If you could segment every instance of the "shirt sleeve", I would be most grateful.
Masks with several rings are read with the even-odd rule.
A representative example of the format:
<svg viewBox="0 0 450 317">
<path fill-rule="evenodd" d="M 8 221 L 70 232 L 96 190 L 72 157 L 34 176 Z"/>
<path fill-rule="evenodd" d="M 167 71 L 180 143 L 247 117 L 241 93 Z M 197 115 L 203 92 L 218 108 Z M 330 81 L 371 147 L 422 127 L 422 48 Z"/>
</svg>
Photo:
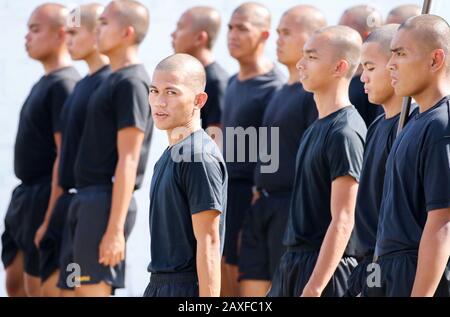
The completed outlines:
<svg viewBox="0 0 450 317">
<path fill-rule="evenodd" d="M 347 127 L 334 133 L 329 140 L 325 151 L 330 170 L 331 180 L 333 181 L 337 178 L 343 176 L 350 176 L 359 182 L 363 159 L 364 147 L 364 140 L 358 134 L 358 133 L 349 127 Z"/>
<path fill-rule="evenodd" d="M 222 213 L 225 212 L 226 194 L 224 190 L 224 184 L 225 180 L 224 171 L 225 167 L 221 168 L 221 163 L 211 156 L 199 154 L 194 156 L 196 158 L 191 162 L 183 162 L 181 172 L 184 191 L 187 197 L 190 213 L 193 214 L 208 210 L 216 210 Z"/>
<path fill-rule="evenodd" d="M 75 83 L 74 81 L 65 80 L 61 80 L 54 84 L 51 89 L 50 96 L 50 100 L 49 104 L 50 106 L 51 120 L 52 128 L 54 133 L 58 132 L 62 132 L 62 126 L 61 113 L 64 105 L 69 96 L 73 90 Z"/>
<path fill-rule="evenodd" d="M 450 207 L 450 137 L 446 137 L 424 149 L 422 176 L 425 196 L 426 209 L 428 211 Z"/>
<path fill-rule="evenodd" d="M 134 78 L 127 78 L 120 81 L 115 87 L 113 93 L 113 107 L 115 114 L 116 123 L 119 130 L 129 127 L 136 127 L 145 133 L 148 122 L 150 119 L 150 108 L 148 100 L 148 88 L 144 82 Z"/>
</svg>

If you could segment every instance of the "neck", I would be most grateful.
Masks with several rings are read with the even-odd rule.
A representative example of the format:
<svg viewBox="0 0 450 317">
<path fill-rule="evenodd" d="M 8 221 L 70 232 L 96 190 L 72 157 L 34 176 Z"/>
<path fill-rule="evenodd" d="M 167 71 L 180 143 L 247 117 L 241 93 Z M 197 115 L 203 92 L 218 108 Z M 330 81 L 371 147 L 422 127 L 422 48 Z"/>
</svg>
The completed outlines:
<svg viewBox="0 0 450 317">
<path fill-rule="evenodd" d="M 91 54 L 85 58 L 85 62 L 87 63 L 89 69 L 89 73 L 90 75 L 94 73 L 103 67 L 108 64 L 108 58 L 105 56 L 100 54 L 96 51 Z"/>
<path fill-rule="evenodd" d="M 168 138 L 169 146 L 172 146 L 178 143 L 190 135 L 198 130 L 202 129 L 201 128 L 200 120 L 196 120 L 194 121 L 190 121 L 182 126 L 167 130 L 167 134 Z"/>
<path fill-rule="evenodd" d="M 299 74 L 295 64 L 290 64 L 292 65 L 286 65 L 286 67 L 288 68 L 289 76 L 288 83 L 289 85 L 300 82 L 299 81 Z"/>
<path fill-rule="evenodd" d="M 240 80 L 244 80 L 248 79 L 267 73 L 272 70 L 274 66 L 269 60 L 262 56 L 255 56 L 248 59 L 242 59 L 238 60 L 240 66 L 239 71 L 238 77 Z"/>
<path fill-rule="evenodd" d="M 412 96 L 419 106 L 420 113 L 424 112 L 433 107 L 440 100 L 444 97 L 450 94 L 450 86 L 448 81 L 440 80 L 435 83 L 431 84 L 424 90 L 419 93 L 419 94 Z"/>
<path fill-rule="evenodd" d="M 201 62 L 204 67 L 205 67 L 213 63 L 214 62 L 214 58 L 212 53 L 211 50 L 210 50 L 206 48 L 201 48 L 196 52 L 192 55 L 196 58 Z"/>
<path fill-rule="evenodd" d="M 326 87 L 324 87 L 317 91 L 314 91 L 314 98 L 317 108 L 319 115 L 319 119 L 323 118 L 338 110 L 350 105 L 349 95 L 348 97 L 349 81 L 344 78 L 332 83 Z"/>
<path fill-rule="evenodd" d="M 391 98 L 382 104 L 385 114 L 385 118 L 388 119 L 394 117 L 400 113 L 402 109 L 402 97 L 398 96 L 394 94 Z"/>
<path fill-rule="evenodd" d="M 111 52 L 108 52 L 108 56 L 110 61 L 111 68 L 113 72 L 125 67 L 136 64 L 140 63 L 137 52 L 138 50 L 137 46 L 128 46 L 126 47 L 120 47 Z"/>
<path fill-rule="evenodd" d="M 59 69 L 66 67 L 71 65 L 71 61 L 70 56 L 67 51 L 63 51 L 51 56 L 47 59 L 45 61 L 41 61 L 44 68 L 45 74 L 48 74 Z"/>
</svg>

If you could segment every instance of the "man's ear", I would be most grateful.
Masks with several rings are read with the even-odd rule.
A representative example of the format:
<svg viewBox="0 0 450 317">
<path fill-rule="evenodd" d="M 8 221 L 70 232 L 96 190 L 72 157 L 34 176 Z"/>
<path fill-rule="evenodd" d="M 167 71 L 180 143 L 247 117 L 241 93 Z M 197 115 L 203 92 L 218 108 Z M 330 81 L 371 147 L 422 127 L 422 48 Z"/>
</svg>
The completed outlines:
<svg viewBox="0 0 450 317">
<path fill-rule="evenodd" d="M 435 72 L 442 68 L 443 67 L 445 67 L 446 59 L 447 57 L 443 49 L 437 49 L 432 52 L 431 62 L 430 66 L 432 71 Z"/>
<path fill-rule="evenodd" d="M 209 36 L 207 32 L 205 31 L 202 31 L 198 32 L 195 38 L 196 40 L 196 44 L 199 46 L 205 46 L 206 48 L 209 38 Z"/>
<path fill-rule="evenodd" d="M 199 110 L 205 105 L 207 100 L 208 96 L 205 91 L 201 93 L 197 94 L 194 101 L 194 109 Z"/>
<path fill-rule="evenodd" d="M 134 44 L 136 41 L 136 34 L 135 29 L 131 26 L 127 26 L 125 30 L 125 36 L 127 39 L 131 39 L 131 40 Z"/>
<path fill-rule="evenodd" d="M 270 31 L 266 30 L 261 33 L 261 37 L 263 40 L 267 40 L 268 39 L 270 35 Z"/>
<path fill-rule="evenodd" d="M 334 74 L 340 77 L 345 77 L 349 71 L 350 65 L 348 61 L 344 59 L 340 59 L 336 64 Z"/>
</svg>

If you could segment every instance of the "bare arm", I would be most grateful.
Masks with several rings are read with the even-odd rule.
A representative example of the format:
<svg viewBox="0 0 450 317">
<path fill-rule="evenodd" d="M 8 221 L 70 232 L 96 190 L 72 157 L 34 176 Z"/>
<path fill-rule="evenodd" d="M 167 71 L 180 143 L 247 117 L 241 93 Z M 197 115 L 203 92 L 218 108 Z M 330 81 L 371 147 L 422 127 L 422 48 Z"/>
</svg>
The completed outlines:
<svg viewBox="0 0 450 317">
<path fill-rule="evenodd" d="M 320 296 L 333 275 L 344 253 L 352 232 L 354 224 L 354 216 L 358 184 L 355 179 L 349 176 L 344 176 L 336 179 L 332 182 L 331 203 L 331 209 L 332 219 L 322 244 L 316 264 L 312 274 L 308 282 L 303 291 L 302 296 Z"/>
<path fill-rule="evenodd" d="M 197 273 L 199 281 L 199 293 L 200 297 L 216 297 L 220 296 L 221 278 L 221 270 L 220 266 L 221 262 L 219 225 L 220 213 L 215 210 L 208 210 L 193 215 L 192 218 L 194 234 L 197 241 L 197 252 L 196 257 Z"/>
<path fill-rule="evenodd" d="M 427 219 L 420 243 L 417 269 L 413 288 L 411 296 L 418 297 L 433 296 L 441 279 L 450 256 L 450 208 L 429 211 Z"/>
<path fill-rule="evenodd" d="M 136 128 L 124 128 L 119 131 L 117 139 L 118 157 L 118 161 L 115 172 L 112 194 L 111 210 L 107 229 L 100 244 L 99 257 L 99 262 L 106 266 L 115 266 L 125 258 L 125 249 L 124 226 L 135 185 L 136 179 L 136 175 L 139 161 L 141 148 L 144 138 L 144 132 Z"/>
</svg>

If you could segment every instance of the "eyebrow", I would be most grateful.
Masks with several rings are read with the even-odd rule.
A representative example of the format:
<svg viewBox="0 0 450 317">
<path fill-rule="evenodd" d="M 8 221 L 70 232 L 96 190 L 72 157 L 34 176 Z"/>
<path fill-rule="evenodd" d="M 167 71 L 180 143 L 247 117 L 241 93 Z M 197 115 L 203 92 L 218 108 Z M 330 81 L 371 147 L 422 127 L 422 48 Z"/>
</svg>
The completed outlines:
<svg viewBox="0 0 450 317">
<path fill-rule="evenodd" d="M 366 62 L 365 63 L 364 61 L 363 66 L 366 66 L 370 64 L 373 65 L 376 63 L 369 61 Z"/>
<path fill-rule="evenodd" d="M 180 89 L 175 86 L 169 86 L 162 89 L 163 90 L 175 90 L 180 91 Z M 150 89 L 154 89 L 159 90 L 156 86 L 152 85 L 149 86 Z"/>
<path fill-rule="evenodd" d="M 405 50 L 403 47 L 397 47 L 399 48 L 395 48 L 391 49 L 391 52 L 394 53 Z"/>
<path fill-rule="evenodd" d="M 317 50 L 315 49 L 311 49 L 309 50 L 305 50 L 304 53 L 305 54 L 317 53 Z"/>
</svg>

